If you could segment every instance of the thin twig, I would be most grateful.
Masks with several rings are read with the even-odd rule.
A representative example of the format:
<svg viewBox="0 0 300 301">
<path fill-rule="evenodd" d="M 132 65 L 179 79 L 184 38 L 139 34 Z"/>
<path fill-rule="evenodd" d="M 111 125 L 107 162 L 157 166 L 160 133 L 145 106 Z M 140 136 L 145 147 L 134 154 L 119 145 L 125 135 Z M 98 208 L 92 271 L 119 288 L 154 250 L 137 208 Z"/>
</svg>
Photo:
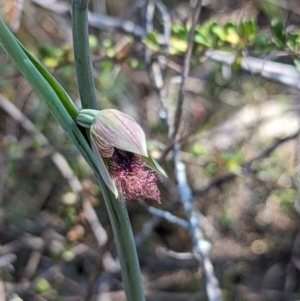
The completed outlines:
<svg viewBox="0 0 300 301">
<path fill-rule="evenodd" d="M 145 23 L 146 33 L 147 35 L 151 32 L 153 31 L 153 21 L 155 8 L 155 4 L 151 1 L 149 1 L 146 6 L 145 12 L 146 25 Z M 150 48 L 146 47 L 145 50 L 145 62 L 148 69 L 150 68 L 151 62 L 151 57 L 152 51 Z"/>
<path fill-rule="evenodd" d="M 202 0 L 198 0 L 193 14 L 192 19 L 191 27 L 189 32 L 187 49 L 185 53 L 184 58 L 182 69 L 181 77 L 182 79 L 180 84 L 177 105 L 173 123 L 173 127 L 170 131 L 169 140 L 166 147 L 162 153 L 159 161 L 163 161 L 174 144 L 175 140 L 177 140 L 178 133 L 181 120 L 183 103 L 184 101 L 185 90 L 185 86 L 186 80 L 189 74 L 190 68 L 190 62 L 193 48 L 194 44 L 194 38 L 195 30 L 201 11 L 202 4 Z"/>
<path fill-rule="evenodd" d="M 146 238 L 152 233 L 154 228 L 158 226 L 163 219 L 164 219 L 172 223 L 173 222 L 172 218 L 171 220 L 167 219 L 164 218 L 164 214 L 167 212 L 171 212 L 180 205 L 180 201 L 179 200 L 171 203 L 172 204 L 167 205 L 167 208 L 166 208 L 160 212 L 156 210 L 152 211 L 147 211 L 153 215 L 151 219 L 150 219 L 145 223 L 144 223 L 142 228 L 138 234 L 135 237 L 136 246 L 139 247 Z M 216 231 L 213 226 L 204 215 L 200 212 L 196 210 L 195 209 L 196 214 L 200 217 L 197 217 L 202 220 L 201 227 L 210 238 L 211 234 L 211 233 L 216 232 Z M 179 225 L 181 226 L 181 222 Z M 172 216 L 174 216 L 173 213 Z"/>
<path fill-rule="evenodd" d="M 32 0 L 30 1 L 46 9 L 54 12 L 60 14 L 65 14 L 71 10 L 70 8 L 70 4 L 66 2 L 53 0 L 46 0 L 48 1 L 42 0 Z"/>
<path fill-rule="evenodd" d="M 195 257 L 198 261 L 203 270 L 204 275 L 205 279 L 205 284 L 207 296 L 209 301 L 221 301 L 222 299 L 219 283 L 214 273 L 213 267 L 209 257 L 210 244 L 204 237 L 201 230 L 201 217 L 196 211 L 193 204 L 193 198 L 192 191 L 187 181 L 186 175 L 185 166 L 180 157 L 180 144 L 176 141 L 173 150 L 173 156 L 175 168 L 175 173 L 182 204 L 190 225 L 190 231 L 192 240 L 193 250 Z"/>
<path fill-rule="evenodd" d="M 150 235 L 155 227 L 161 222 L 162 218 L 157 216 L 153 216 L 153 217 L 143 224 L 143 226 L 139 233 L 135 236 L 135 244 L 137 248 L 141 245 L 146 238 Z"/>
<path fill-rule="evenodd" d="M 201 11 L 202 4 L 202 0 L 198 0 L 193 14 L 191 27 L 189 32 L 188 41 L 188 45 L 187 50 L 184 56 L 184 58 L 181 77 L 182 77 L 179 90 L 178 99 L 176 110 L 174 118 L 174 122 L 172 131 L 171 135 L 171 139 L 174 140 L 177 135 L 178 132 L 182 114 L 182 108 L 184 100 L 185 92 L 185 86 L 186 80 L 189 74 L 190 68 L 190 63 L 194 41 L 195 30 Z"/>
<path fill-rule="evenodd" d="M 129 34 L 136 38 L 141 38 L 145 36 L 146 36 L 146 32 L 144 28 L 138 25 L 131 21 L 103 15 L 90 12 L 89 12 L 88 16 L 89 24 L 94 27 L 99 29 L 106 30 L 117 30 L 127 34 Z"/>
<path fill-rule="evenodd" d="M 150 60 L 150 67 L 147 63 L 149 77 L 152 82 L 156 92 L 158 94 L 158 98 L 160 103 L 160 110 L 159 115 L 161 119 L 164 123 L 167 129 L 169 128 L 168 119 L 169 121 L 168 114 L 166 107 L 166 91 L 162 90 L 164 85 L 162 71 L 165 67 L 168 60 L 169 52 L 169 48 L 171 32 L 170 25 L 170 15 L 165 5 L 161 1 L 157 0 L 153 0 L 153 3 L 155 3 L 162 17 L 163 24 L 164 28 L 164 41 L 163 45 L 165 50 L 164 56 L 164 60 L 159 61 L 158 59 Z M 146 54 L 148 54 L 150 50 L 146 47 Z"/>
<path fill-rule="evenodd" d="M 125 14 L 124 19 L 131 19 L 138 10 L 145 5 L 146 0 L 136 0 L 133 4 L 132 2 Z"/>
<path fill-rule="evenodd" d="M 158 0 L 152 0 L 156 5 L 161 15 L 162 20 L 163 24 L 164 32 L 164 41 L 163 45 L 165 50 L 165 56 L 168 57 L 169 53 L 169 47 L 171 35 L 171 19 L 170 14 L 167 7 L 166 6 L 162 1 Z"/>
<path fill-rule="evenodd" d="M 160 106 L 159 116 L 167 128 L 169 128 L 168 120 L 169 120 L 168 116 L 168 112 L 166 108 L 166 100 L 167 96 L 166 95 L 166 91 L 162 89 L 164 84 L 163 82 L 163 78 L 160 63 L 156 61 L 153 61 L 148 69 L 151 72 L 148 72 L 150 80 L 153 82 L 153 85 L 158 96 L 158 98 Z"/>
<path fill-rule="evenodd" d="M 185 220 L 178 217 L 174 215 L 168 211 L 162 210 L 149 205 L 144 201 L 140 200 L 139 203 L 140 205 L 150 213 L 154 215 L 162 218 L 174 224 L 176 224 L 186 229 L 189 229 L 189 223 Z"/>
</svg>

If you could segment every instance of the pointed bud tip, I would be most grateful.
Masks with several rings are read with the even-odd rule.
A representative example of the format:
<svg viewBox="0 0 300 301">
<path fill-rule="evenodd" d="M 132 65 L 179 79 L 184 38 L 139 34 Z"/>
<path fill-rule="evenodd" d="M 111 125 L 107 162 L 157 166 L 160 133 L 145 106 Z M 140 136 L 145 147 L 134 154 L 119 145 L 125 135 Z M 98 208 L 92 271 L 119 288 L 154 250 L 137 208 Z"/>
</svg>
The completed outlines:
<svg viewBox="0 0 300 301">
<path fill-rule="evenodd" d="M 84 109 L 80 111 L 76 118 L 76 123 L 86 128 L 90 128 L 96 115 L 100 112 L 96 110 L 86 109 Z"/>
</svg>

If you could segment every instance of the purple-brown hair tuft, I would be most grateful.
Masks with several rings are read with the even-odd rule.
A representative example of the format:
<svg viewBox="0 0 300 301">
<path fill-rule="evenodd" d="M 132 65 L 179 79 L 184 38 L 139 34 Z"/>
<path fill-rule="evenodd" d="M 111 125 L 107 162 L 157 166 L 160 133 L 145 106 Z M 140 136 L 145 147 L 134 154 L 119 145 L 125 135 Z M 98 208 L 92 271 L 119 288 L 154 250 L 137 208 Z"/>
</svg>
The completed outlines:
<svg viewBox="0 0 300 301">
<path fill-rule="evenodd" d="M 109 158 L 109 169 L 110 173 L 114 180 L 119 191 L 123 196 L 127 200 L 136 200 L 141 199 L 150 200 L 154 200 L 160 203 L 160 193 L 156 183 L 158 175 L 156 171 L 150 170 L 146 170 L 144 162 L 141 156 L 125 151 L 115 148 L 112 157 Z"/>
</svg>

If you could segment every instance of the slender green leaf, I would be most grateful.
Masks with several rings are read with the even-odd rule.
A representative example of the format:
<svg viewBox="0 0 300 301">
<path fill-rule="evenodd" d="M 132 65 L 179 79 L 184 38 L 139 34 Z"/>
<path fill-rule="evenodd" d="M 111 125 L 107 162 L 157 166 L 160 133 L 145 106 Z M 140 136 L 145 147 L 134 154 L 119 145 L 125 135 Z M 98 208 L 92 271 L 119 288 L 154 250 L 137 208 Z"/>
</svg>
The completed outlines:
<svg viewBox="0 0 300 301">
<path fill-rule="evenodd" d="M 273 33 L 274 37 L 274 41 L 277 46 L 282 47 L 284 44 L 286 39 L 285 35 L 284 28 L 283 24 L 281 20 L 277 18 L 273 18 L 271 21 L 271 29 Z"/>
<path fill-rule="evenodd" d="M 78 109 L 72 100 L 69 96 L 64 89 L 54 77 L 33 55 L 18 41 L 17 41 L 28 58 L 37 69 L 40 73 L 48 82 L 56 93 L 59 98 L 73 119 L 74 120 L 75 120 L 78 114 Z"/>
</svg>

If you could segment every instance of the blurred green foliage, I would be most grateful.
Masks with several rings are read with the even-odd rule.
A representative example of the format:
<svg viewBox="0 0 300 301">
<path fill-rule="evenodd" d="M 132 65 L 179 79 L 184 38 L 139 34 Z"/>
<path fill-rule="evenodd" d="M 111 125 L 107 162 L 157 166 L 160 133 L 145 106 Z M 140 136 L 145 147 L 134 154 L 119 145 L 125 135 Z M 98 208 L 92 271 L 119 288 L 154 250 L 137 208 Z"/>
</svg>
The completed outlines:
<svg viewBox="0 0 300 301">
<path fill-rule="evenodd" d="M 194 49 L 194 54 L 209 49 L 217 49 L 232 52 L 251 50 L 258 54 L 268 53 L 275 50 L 286 50 L 293 58 L 300 58 L 300 31 L 296 29 L 286 33 L 281 18 L 275 17 L 271 19 L 269 26 L 271 32 L 266 34 L 260 32 L 257 24 L 257 20 L 253 18 L 243 20 L 239 23 L 235 23 L 231 21 L 227 22 L 224 26 L 219 24 L 217 21 L 211 19 L 196 27 L 194 40 L 195 44 Z M 175 23 L 171 25 L 170 55 L 181 55 L 186 51 L 189 26 L 181 23 Z M 158 52 L 162 50 L 160 43 L 160 33 L 155 30 L 148 34 L 148 36 L 143 39 L 143 43 L 154 52 Z"/>
</svg>

